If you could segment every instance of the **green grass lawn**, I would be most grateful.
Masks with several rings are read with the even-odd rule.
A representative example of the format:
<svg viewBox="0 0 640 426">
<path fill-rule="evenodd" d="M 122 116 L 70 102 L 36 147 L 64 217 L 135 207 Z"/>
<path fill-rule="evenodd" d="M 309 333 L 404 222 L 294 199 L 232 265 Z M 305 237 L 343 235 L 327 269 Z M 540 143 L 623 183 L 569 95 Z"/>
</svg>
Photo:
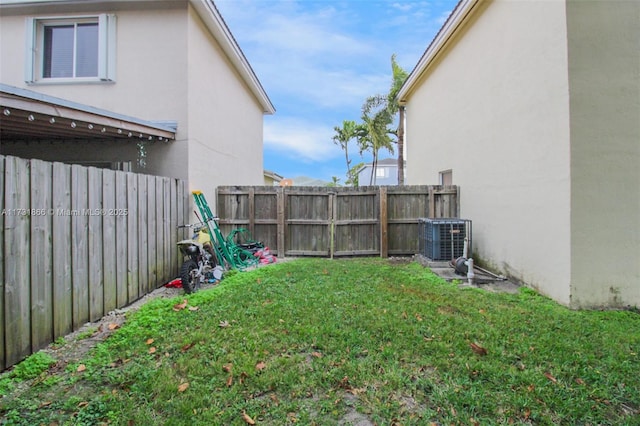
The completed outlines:
<svg viewBox="0 0 640 426">
<path fill-rule="evenodd" d="M 279 425 L 294 424 L 305 425 L 554 424 L 640 424 L 640 314 L 632 312 L 574 312 L 526 289 L 515 295 L 489 293 L 476 289 L 462 289 L 441 279 L 416 263 L 374 259 L 336 260 L 302 259 L 229 275 L 218 287 L 174 300 L 154 300 L 132 315 L 121 329 L 93 350 L 82 366 L 70 365 L 63 371 L 45 370 L 21 396 L 0 398 L 0 415 L 6 424 L 243 425 L 250 424 Z M 4 379 L 4 390 L 20 385 Z M 174 306 L 186 298 L 188 306 Z"/>
</svg>

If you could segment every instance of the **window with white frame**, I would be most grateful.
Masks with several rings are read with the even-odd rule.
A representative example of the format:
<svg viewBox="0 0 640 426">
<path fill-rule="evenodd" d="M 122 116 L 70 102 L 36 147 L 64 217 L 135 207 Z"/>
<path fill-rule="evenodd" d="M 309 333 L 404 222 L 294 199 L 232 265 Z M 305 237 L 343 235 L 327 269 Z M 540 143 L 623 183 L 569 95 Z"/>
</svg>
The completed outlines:
<svg viewBox="0 0 640 426">
<path fill-rule="evenodd" d="M 27 83 L 64 82 L 115 81 L 115 15 L 102 14 L 97 16 L 37 18 L 28 18 L 26 32 L 27 51 L 25 67 L 25 79 Z"/>
<path fill-rule="evenodd" d="M 377 167 L 376 170 L 376 177 L 379 178 L 384 178 L 388 176 L 388 171 L 386 167 Z"/>
</svg>

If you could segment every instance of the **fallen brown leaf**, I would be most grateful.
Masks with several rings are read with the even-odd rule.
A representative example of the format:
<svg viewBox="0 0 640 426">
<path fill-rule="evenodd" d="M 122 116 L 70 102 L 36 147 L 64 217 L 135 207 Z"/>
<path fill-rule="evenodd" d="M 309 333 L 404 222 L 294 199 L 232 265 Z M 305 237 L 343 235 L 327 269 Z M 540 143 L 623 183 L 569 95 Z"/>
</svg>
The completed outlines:
<svg viewBox="0 0 640 426">
<path fill-rule="evenodd" d="M 80 364 L 77 368 L 77 372 L 82 372 L 86 370 L 86 365 L 84 364 Z"/>
<path fill-rule="evenodd" d="M 557 383 L 557 379 L 552 375 L 548 372 L 545 372 L 544 374 L 551 382 L 556 383 Z"/>
<path fill-rule="evenodd" d="M 186 299 L 184 299 L 182 303 L 177 304 L 173 306 L 173 310 L 177 312 L 186 308 L 188 303 Z"/>
<path fill-rule="evenodd" d="M 188 310 L 191 311 L 198 311 L 199 309 L 199 307 L 195 306 L 192 306 L 188 307 Z"/>
<path fill-rule="evenodd" d="M 119 328 L 119 324 L 115 323 L 111 323 L 108 325 L 108 329 L 110 330 L 114 330 L 118 328 Z"/>
<path fill-rule="evenodd" d="M 89 402 L 85 401 L 83 401 L 79 403 L 78 402 L 77 407 L 81 408 L 84 407 L 85 407 L 89 405 Z"/>
<path fill-rule="evenodd" d="M 194 343 L 190 343 L 181 347 L 181 352 L 185 352 L 192 348 L 194 345 Z"/>
<path fill-rule="evenodd" d="M 231 387 L 233 382 L 233 376 L 234 375 L 230 374 L 227 379 L 226 384 L 227 387 Z"/>
<path fill-rule="evenodd" d="M 243 412 L 242 415 L 243 420 L 248 424 L 253 425 L 257 424 L 256 423 L 250 416 L 245 413 L 247 412 Z"/>
<path fill-rule="evenodd" d="M 149 345 L 153 343 L 154 341 L 154 339 L 153 338 L 149 338 L 148 340 L 147 338 L 146 344 Z"/>
<path fill-rule="evenodd" d="M 229 364 L 224 364 L 222 368 L 223 368 L 224 371 L 231 372 L 232 368 L 232 363 L 227 363 Z"/>
<path fill-rule="evenodd" d="M 474 352 L 479 355 L 484 356 L 488 354 L 488 351 L 483 347 L 473 342 L 469 344 L 469 345 Z"/>
<path fill-rule="evenodd" d="M 576 378 L 575 381 L 577 384 L 581 385 L 585 385 L 586 383 L 580 378 Z"/>
<path fill-rule="evenodd" d="M 154 347 L 150 347 L 148 353 L 150 354 L 154 354 L 156 352 L 156 348 Z"/>
<path fill-rule="evenodd" d="M 260 371 L 266 368 L 266 364 L 263 362 L 261 361 L 257 363 L 255 367 L 256 369 L 256 370 Z"/>
<path fill-rule="evenodd" d="M 272 401 L 273 401 L 276 406 L 280 405 L 279 404 L 279 401 L 276 395 L 274 394 L 270 394 L 269 396 Z"/>
<path fill-rule="evenodd" d="M 219 326 L 219 327 L 224 328 L 229 327 L 230 325 L 228 321 L 224 320 L 225 321 L 220 321 Z"/>
<path fill-rule="evenodd" d="M 178 386 L 178 392 L 183 392 L 187 390 L 189 386 L 189 384 L 190 383 L 186 382 L 181 384 Z"/>
<path fill-rule="evenodd" d="M 312 352 L 311 354 L 313 357 L 320 358 L 324 355 L 323 354 L 319 352 Z"/>
</svg>

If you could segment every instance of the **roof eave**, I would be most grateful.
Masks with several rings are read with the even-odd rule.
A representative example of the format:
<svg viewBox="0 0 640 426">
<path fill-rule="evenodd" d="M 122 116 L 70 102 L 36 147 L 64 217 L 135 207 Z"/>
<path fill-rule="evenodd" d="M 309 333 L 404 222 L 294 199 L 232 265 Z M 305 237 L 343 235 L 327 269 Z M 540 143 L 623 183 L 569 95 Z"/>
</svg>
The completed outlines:
<svg viewBox="0 0 640 426">
<path fill-rule="evenodd" d="M 446 46 L 451 38 L 461 29 L 462 25 L 470 16 L 473 11 L 477 10 L 476 5 L 484 0 L 460 0 L 439 31 L 429 45 L 399 91 L 397 97 L 399 105 L 405 105 L 414 89 L 421 78 L 437 56 Z"/>
<path fill-rule="evenodd" d="M 264 114 L 275 114 L 275 108 L 243 53 L 212 0 L 189 0 L 190 3 L 198 13 L 209 30 L 220 44 L 223 50 L 257 99 L 261 106 Z"/>
</svg>

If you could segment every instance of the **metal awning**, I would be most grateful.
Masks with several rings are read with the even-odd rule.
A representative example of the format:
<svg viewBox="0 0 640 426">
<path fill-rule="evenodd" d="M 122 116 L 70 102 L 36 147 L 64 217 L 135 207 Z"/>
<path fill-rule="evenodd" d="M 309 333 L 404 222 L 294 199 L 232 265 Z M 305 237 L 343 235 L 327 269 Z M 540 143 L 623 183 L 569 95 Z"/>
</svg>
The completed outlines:
<svg viewBox="0 0 640 426">
<path fill-rule="evenodd" d="M 0 83 L 0 141 L 11 140 L 15 141 L 36 139 L 59 140 L 81 139 L 85 140 L 124 139 L 155 141 L 168 141 L 175 140 L 177 123 L 168 121 L 156 122 L 143 120 L 104 110 Z"/>
</svg>

